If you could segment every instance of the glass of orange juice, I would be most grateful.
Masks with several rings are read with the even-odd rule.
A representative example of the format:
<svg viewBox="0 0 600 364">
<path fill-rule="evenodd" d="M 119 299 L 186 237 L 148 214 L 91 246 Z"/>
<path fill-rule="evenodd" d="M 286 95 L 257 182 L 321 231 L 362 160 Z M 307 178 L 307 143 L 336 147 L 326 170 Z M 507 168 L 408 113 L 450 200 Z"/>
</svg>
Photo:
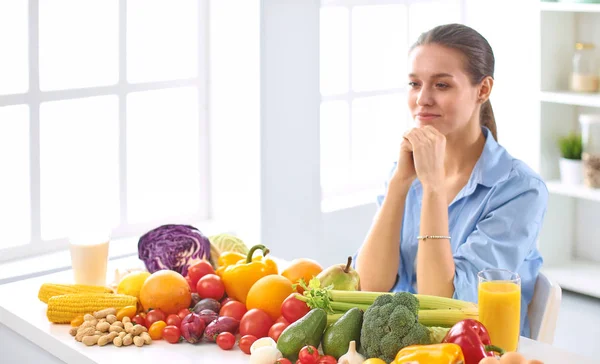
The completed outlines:
<svg viewBox="0 0 600 364">
<path fill-rule="evenodd" d="M 507 351 L 517 351 L 520 333 L 521 291 L 521 280 L 519 274 L 503 269 L 488 269 L 478 273 L 479 282 L 478 293 L 479 319 L 489 332 L 491 343 Z"/>
<path fill-rule="evenodd" d="M 105 286 L 107 279 L 107 269 L 109 245 L 109 239 L 108 235 L 92 233 L 79 233 L 69 237 L 71 260 L 75 283 L 77 284 Z"/>
</svg>

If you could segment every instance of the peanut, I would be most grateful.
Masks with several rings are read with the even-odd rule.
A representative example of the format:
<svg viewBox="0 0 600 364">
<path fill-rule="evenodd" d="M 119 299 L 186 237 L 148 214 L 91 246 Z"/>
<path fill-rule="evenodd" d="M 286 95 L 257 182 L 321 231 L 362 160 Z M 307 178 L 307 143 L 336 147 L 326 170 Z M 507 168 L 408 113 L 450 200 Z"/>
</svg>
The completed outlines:
<svg viewBox="0 0 600 364">
<path fill-rule="evenodd" d="M 98 343 L 99 346 L 103 346 L 113 341 L 115 337 L 118 337 L 118 333 L 114 332 L 112 332 L 110 333 L 105 335 L 99 338 Z"/>
<path fill-rule="evenodd" d="M 89 314 L 85 314 L 83 317 L 84 321 L 92 321 L 96 319 L 93 315 Z"/>
<path fill-rule="evenodd" d="M 99 323 L 106 322 L 106 319 L 104 318 L 98 320 Z"/>
<path fill-rule="evenodd" d="M 111 326 L 108 322 L 102 322 L 97 324 L 96 329 L 102 332 L 107 332 Z"/>
<path fill-rule="evenodd" d="M 152 340 L 150 336 L 147 332 L 142 332 L 139 337 L 141 337 L 146 345 L 150 345 L 152 342 Z"/>
<path fill-rule="evenodd" d="M 97 330 L 95 331 L 95 335 L 98 335 L 103 336 L 105 333 L 101 331 Z"/>
<path fill-rule="evenodd" d="M 116 325 L 111 325 L 109 329 L 109 332 L 115 332 L 119 333 L 124 331 L 125 330 L 121 327 Z"/>
<path fill-rule="evenodd" d="M 90 327 L 95 328 L 97 324 L 97 320 L 93 319 L 95 320 L 89 321 L 85 321 L 78 327 L 78 331 L 82 331 L 82 330 Z"/>
<path fill-rule="evenodd" d="M 134 344 L 138 347 L 144 346 L 145 340 L 139 336 L 135 336 L 133 339 Z"/>
<path fill-rule="evenodd" d="M 114 308 L 109 308 L 95 312 L 93 316 L 97 319 L 105 318 L 109 315 L 116 315 L 116 309 Z"/>
<path fill-rule="evenodd" d="M 126 317 L 123 317 L 122 322 L 124 324 L 128 322 L 131 322 L 131 320 L 128 316 L 124 316 Z"/>
<path fill-rule="evenodd" d="M 124 326 L 123 322 L 119 321 L 117 321 L 112 324 L 110 325 L 113 326 L 118 326 L 122 328 L 124 328 Z"/>
<path fill-rule="evenodd" d="M 123 339 L 121 337 L 117 337 L 113 339 L 113 345 L 117 347 L 121 347 L 123 344 Z"/>
<path fill-rule="evenodd" d="M 113 323 L 117 321 L 117 319 L 115 315 L 109 314 L 111 315 L 107 315 L 106 320 L 108 323 L 112 325 Z"/>
<path fill-rule="evenodd" d="M 78 331 L 75 337 L 75 339 L 80 343 L 85 336 L 90 336 L 94 335 L 96 330 L 92 327 L 87 327 L 80 331 Z"/>
<path fill-rule="evenodd" d="M 133 329 L 134 325 L 130 322 L 124 324 L 124 328 L 127 333 L 131 333 Z"/>
<path fill-rule="evenodd" d="M 148 331 L 147 330 L 144 326 L 137 324 L 133 327 L 133 328 L 130 333 L 134 336 L 138 336 L 142 334 L 141 333 Z"/>
<path fill-rule="evenodd" d="M 127 334 L 123 339 L 123 344 L 124 346 L 128 346 L 132 344 L 133 343 L 133 339 L 131 335 L 132 334 Z"/>
<path fill-rule="evenodd" d="M 122 339 L 127 335 L 127 333 L 123 331 L 119 333 L 118 337 Z"/>
<path fill-rule="evenodd" d="M 92 346 L 97 344 L 99 340 L 100 336 L 101 335 L 95 335 L 91 336 L 85 336 L 82 340 L 83 343 L 88 346 Z"/>
</svg>

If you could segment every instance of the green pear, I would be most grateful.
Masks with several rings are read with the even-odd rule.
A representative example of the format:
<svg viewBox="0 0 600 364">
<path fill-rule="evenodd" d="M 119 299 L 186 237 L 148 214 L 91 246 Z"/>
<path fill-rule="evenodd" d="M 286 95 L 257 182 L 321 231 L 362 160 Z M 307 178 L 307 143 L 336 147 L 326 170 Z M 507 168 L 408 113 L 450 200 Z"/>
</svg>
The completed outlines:
<svg viewBox="0 0 600 364">
<path fill-rule="evenodd" d="M 351 267 L 352 257 L 348 257 L 347 264 L 338 264 L 331 266 L 319 273 L 317 277 L 320 281 L 321 287 L 326 287 L 332 284 L 334 290 L 356 291 L 360 290 L 360 278 L 358 273 Z"/>
</svg>

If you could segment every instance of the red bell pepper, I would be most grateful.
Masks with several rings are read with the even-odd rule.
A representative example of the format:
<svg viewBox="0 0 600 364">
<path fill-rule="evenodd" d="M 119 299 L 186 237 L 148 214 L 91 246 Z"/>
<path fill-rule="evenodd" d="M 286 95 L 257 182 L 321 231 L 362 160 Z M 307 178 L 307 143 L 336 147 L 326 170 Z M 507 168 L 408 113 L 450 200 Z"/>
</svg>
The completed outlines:
<svg viewBox="0 0 600 364">
<path fill-rule="evenodd" d="M 446 335 L 442 342 L 445 343 L 454 343 L 461 347 L 465 360 L 465 364 L 478 364 L 483 358 L 495 356 L 495 351 L 502 355 L 504 350 L 491 344 L 490 338 L 487 330 L 480 321 L 470 319 L 466 319 L 455 324 Z"/>
</svg>

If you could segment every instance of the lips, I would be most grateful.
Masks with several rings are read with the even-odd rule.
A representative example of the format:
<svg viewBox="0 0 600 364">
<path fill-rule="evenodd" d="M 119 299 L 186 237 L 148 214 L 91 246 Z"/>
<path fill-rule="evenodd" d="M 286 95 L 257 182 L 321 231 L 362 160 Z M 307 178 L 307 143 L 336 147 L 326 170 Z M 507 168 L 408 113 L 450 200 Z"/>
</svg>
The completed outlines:
<svg viewBox="0 0 600 364">
<path fill-rule="evenodd" d="M 428 121 L 432 120 L 441 116 L 441 115 L 438 114 L 421 112 L 417 114 L 417 118 L 422 121 Z"/>
</svg>

